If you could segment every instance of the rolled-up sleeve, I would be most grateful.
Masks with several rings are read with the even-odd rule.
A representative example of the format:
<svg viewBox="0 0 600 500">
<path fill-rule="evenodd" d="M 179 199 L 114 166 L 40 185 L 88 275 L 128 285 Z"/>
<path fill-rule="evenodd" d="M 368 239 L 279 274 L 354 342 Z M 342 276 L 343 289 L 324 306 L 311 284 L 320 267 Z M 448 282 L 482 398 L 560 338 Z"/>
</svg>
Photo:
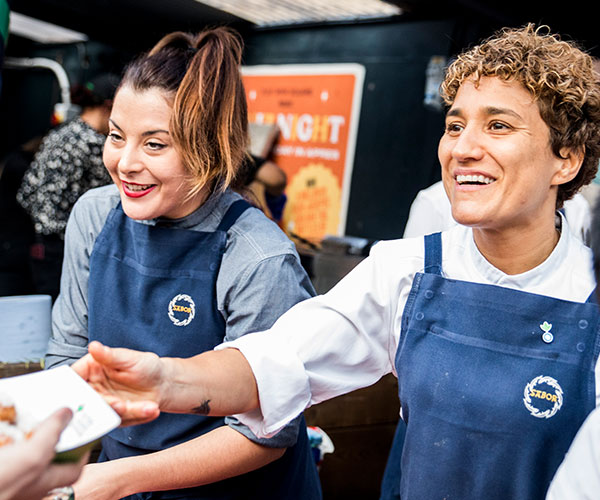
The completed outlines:
<svg viewBox="0 0 600 500">
<path fill-rule="evenodd" d="M 289 240 L 282 238 L 278 230 L 273 234 L 272 229 L 261 234 L 262 239 L 259 245 L 256 241 L 256 232 L 236 235 L 234 246 L 225 254 L 217 285 L 218 303 L 226 322 L 225 342 L 240 338 L 250 332 L 264 330 L 271 327 L 279 317 L 296 304 L 314 296 L 314 288 Z M 278 448 L 291 447 L 296 443 L 302 422 L 301 415 L 269 436 L 259 436 L 233 416 L 226 419 L 228 425 L 254 442 L 267 447 Z M 269 238 L 275 238 L 273 242 L 265 242 Z"/>
<path fill-rule="evenodd" d="M 299 433 L 302 429 L 306 433 L 305 427 L 300 428 L 303 421 L 302 416 L 298 416 L 275 434 L 267 438 L 260 438 L 253 433 L 247 425 L 243 424 L 235 417 L 225 417 L 225 423 L 252 441 L 263 446 L 270 448 L 285 448 L 290 447 L 296 444 Z"/>
<path fill-rule="evenodd" d="M 389 289 L 393 279 L 382 278 L 381 262 L 370 256 L 348 274 L 341 282 L 325 295 L 312 298 L 298 304 L 280 318 L 271 329 L 242 337 L 232 342 L 222 344 L 218 349 L 236 348 L 246 357 L 254 373 L 258 388 L 261 409 L 235 416 L 256 434 L 262 437 L 274 435 L 287 423 L 309 406 L 356 389 L 371 385 L 393 370 L 393 358 L 397 343 L 398 307 L 404 308 L 398 300 L 398 287 L 410 288 L 412 276 L 405 280 L 395 281 L 394 290 Z"/>
<path fill-rule="evenodd" d="M 597 498 L 600 490 L 600 409 L 596 409 L 588 417 L 578 432 L 565 457 L 550 485 L 547 495 L 546 500 L 585 499 Z"/>
</svg>

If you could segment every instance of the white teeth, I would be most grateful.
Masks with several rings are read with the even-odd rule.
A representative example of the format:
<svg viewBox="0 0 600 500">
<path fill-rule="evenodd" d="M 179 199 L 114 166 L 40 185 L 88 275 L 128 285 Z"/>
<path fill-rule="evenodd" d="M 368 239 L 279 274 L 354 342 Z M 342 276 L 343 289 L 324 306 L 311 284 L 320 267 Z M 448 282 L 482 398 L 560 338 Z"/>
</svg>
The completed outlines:
<svg viewBox="0 0 600 500">
<path fill-rule="evenodd" d="M 456 180 L 459 184 L 468 183 L 488 184 L 493 183 L 495 179 L 491 178 L 481 175 L 457 175 Z"/>
<path fill-rule="evenodd" d="M 140 185 L 134 184 L 124 183 L 128 190 L 133 191 L 142 191 L 150 188 L 153 185 Z"/>
</svg>

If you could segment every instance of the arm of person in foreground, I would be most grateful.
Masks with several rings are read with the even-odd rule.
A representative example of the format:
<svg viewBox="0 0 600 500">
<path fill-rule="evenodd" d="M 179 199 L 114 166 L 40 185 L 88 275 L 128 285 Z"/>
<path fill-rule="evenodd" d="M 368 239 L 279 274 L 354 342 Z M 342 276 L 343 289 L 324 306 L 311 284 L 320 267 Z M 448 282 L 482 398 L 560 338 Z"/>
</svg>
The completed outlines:
<svg viewBox="0 0 600 500">
<path fill-rule="evenodd" d="M 285 448 L 269 448 L 253 442 L 228 426 L 222 426 L 204 435 L 179 445 L 147 455 L 125 458 L 86 466 L 80 478 L 74 486 L 75 498 L 90 500 L 115 500 L 121 497 L 145 491 L 159 491 L 198 486 L 218 481 L 249 472 L 265 465 L 283 456 Z"/>
<path fill-rule="evenodd" d="M 0 448 L 0 500 L 29 500 L 40 499 L 53 488 L 68 485 L 74 482 L 79 475 L 83 466 L 87 462 L 88 456 L 83 457 L 78 463 L 70 464 L 52 464 L 55 453 L 55 447 L 63 430 L 71 420 L 72 414 L 68 409 L 63 409 L 56 412 L 41 423 L 30 438 L 18 443 Z"/>
<path fill-rule="evenodd" d="M 122 416 L 126 426 L 145 422 L 157 417 L 159 411 L 217 416 L 225 416 L 257 409 L 259 405 L 257 385 L 250 365 L 242 353 L 236 349 L 204 352 L 189 358 L 160 358 L 155 354 L 138 352 L 121 348 L 109 348 L 93 341 L 88 347 L 89 353 L 73 365 L 80 375 L 90 383 Z M 246 256 L 249 245 L 243 245 L 237 263 L 226 262 L 227 255 L 223 258 L 222 269 L 227 265 L 239 270 L 231 275 L 223 287 L 222 305 L 227 322 L 226 341 L 244 337 L 246 332 L 266 330 L 286 311 L 312 294 L 312 286 L 296 255 L 291 253 L 291 242 L 282 239 L 278 228 L 271 239 L 280 240 L 279 244 L 270 244 L 277 248 L 267 257 L 261 256 L 256 264 Z M 274 226 L 261 215 L 259 219 L 273 231 Z M 302 409 L 287 419 L 291 421 Z M 239 260 L 251 262 L 241 266 Z"/>
<path fill-rule="evenodd" d="M 93 387 L 122 417 L 123 425 L 135 425 L 153 420 L 162 411 L 174 413 L 191 413 L 214 416 L 222 416 L 254 410 L 259 407 L 257 386 L 250 366 L 243 355 L 235 349 L 205 352 L 190 358 L 159 358 L 156 354 L 121 348 L 109 348 L 96 341 L 89 344 L 89 353 L 72 365 L 73 369 Z"/>
<path fill-rule="evenodd" d="M 546 500 L 581 499 L 590 499 L 597 498 L 600 490 L 600 408 L 596 408 L 588 417 L 580 428 L 563 461 L 556 473 L 550 485 L 547 495 Z"/>
<path fill-rule="evenodd" d="M 235 427 L 225 426 L 174 447 L 141 457 L 134 457 L 103 464 L 88 466 L 81 479 L 75 486 L 76 497 L 97 500 L 109 500 L 138 492 L 167 490 L 199 486 L 242 474 L 261 467 L 281 457 L 287 447 L 295 444 L 299 432 L 297 419 L 270 439 L 257 439 L 244 425 L 231 423 Z M 247 331 L 267 328 L 288 308 L 309 295 L 309 290 L 302 286 L 304 274 L 298 275 L 297 259 L 287 254 L 258 259 L 258 264 L 241 267 L 224 258 L 223 265 L 238 270 L 239 277 L 234 273 L 227 274 L 233 285 L 222 280 L 217 281 L 217 297 L 224 297 L 217 302 L 223 310 L 227 325 L 226 339 L 236 339 Z M 219 375 L 228 374 L 230 365 L 234 375 L 240 371 L 236 363 L 241 363 L 244 378 L 254 379 L 243 357 L 219 356 L 208 352 L 196 357 L 193 361 L 168 358 L 158 361 L 165 368 L 168 385 L 156 384 L 161 389 L 157 398 L 163 410 L 190 413 L 210 413 L 216 395 L 200 399 L 202 388 L 210 384 L 213 391 L 220 396 L 233 391 L 211 383 Z M 246 395 L 235 391 L 230 395 L 236 403 Z M 278 303 L 267 308 L 272 293 L 277 295 Z M 198 387 L 189 393 L 185 388 L 191 383 Z M 183 407 L 175 400 L 174 396 L 184 398 Z M 157 357 L 145 356 L 148 361 L 154 362 Z M 227 408 L 221 408 L 221 414 L 228 414 Z M 150 369 L 147 373 L 162 373 Z M 151 375 L 143 381 L 153 380 Z M 99 494 L 90 494 L 95 489 Z M 217 364 L 210 364 L 215 358 Z"/>
<path fill-rule="evenodd" d="M 161 409 L 174 412 L 221 415 L 258 406 L 258 400 L 249 366 L 239 351 L 233 349 L 207 352 L 189 359 L 160 358 L 154 354 L 119 348 L 109 348 L 94 342 L 90 344 L 90 354 L 75 363 L 72 367 L 109 401 L 114 401 L 113 407 L 123 416 L 125 424 L 137 424 L 156 417 Z M 146 455 L 126 458 L 87 466 L 78 482 L 74 485 L 75 497 L 90 500 L 114 500 L 134 493 L 184 488 L 206 484 L 242 474 L 263 466 L 281 457 L 286 448 L 271 448 L 255 443 L 229 426 L 222 426 L 207 434 L 171 448 Z M 230 380 L 236 380 L 239 390 L 214 387 L 204 395 L 205 376 L 216 379 L 221 377 L 210 375 L 215 372 L 229 372 Z"/>
<path fill-rule="evenodd" d="M 415 239 L 376 244 L 373 252 L 383 254 L 383 258 L 364 260 L 326 295 L 303 301 L 281 316 L 270 330 L 246 335 L 229 344 L 218 346 L 217 350 L 200 354 L 191 358 L 159 358 L 153 354 L 105 347 L 97 343 L 90 343 L 89 354 L 72 366 L 123 416 L 126 424 L 142 423 L 156 417 L 160 411 L 201 413 L 215 416 L 244 414 L 238 419 L 260 437 L 270 437 L 308 406 L 374 383 L 392 370 L 398 339 L 395 334 L 412 282 L 412 270 L 422 265 L 422 242 Z M 404 259 L 394 259 L 400 246 L 409 246 L 410 254 Z"/>
</svg>

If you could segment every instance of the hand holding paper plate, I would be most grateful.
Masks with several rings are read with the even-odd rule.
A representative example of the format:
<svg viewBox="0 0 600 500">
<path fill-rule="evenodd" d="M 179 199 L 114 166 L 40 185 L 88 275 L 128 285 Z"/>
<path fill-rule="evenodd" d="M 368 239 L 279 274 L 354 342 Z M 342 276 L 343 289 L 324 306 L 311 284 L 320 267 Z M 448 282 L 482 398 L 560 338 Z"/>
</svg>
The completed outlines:
<svg viewBox="0 0 600 500">
<path fill-rule="evenodd" d="M 35 426 L 50 415 L 61 408 L 69 408 L 73 414 L 73 418 L 63 432 L 55 448 L 56 454 L 55 461 L 78 461 L 103 436 L 121 424 L 120 416 L 79 376 L 71 368 L 64 366 L 58 368 L 0 380 L 0 408 L 6 416 L 0 427 L 0 444 L 4 435 L 4 440 L 19 439 L 26 439 L 30 433 L 35 431 Z M 12 411 L 14 418 L 9 418 Z"/>
</svg>

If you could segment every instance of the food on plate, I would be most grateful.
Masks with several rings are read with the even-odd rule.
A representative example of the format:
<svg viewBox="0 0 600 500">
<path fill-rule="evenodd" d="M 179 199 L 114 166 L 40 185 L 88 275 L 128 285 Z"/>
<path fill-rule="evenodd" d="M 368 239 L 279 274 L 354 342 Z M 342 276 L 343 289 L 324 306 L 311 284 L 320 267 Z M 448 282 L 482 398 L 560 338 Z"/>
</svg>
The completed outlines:
<svg viewBox="0 0 600 500">
<path fill-rule="evenodd" d="M 16 409 L 12 400 L 12 399 L 4 395 L 0 394 L 0 422 L 7 422 L 11 424 L 16 424 Z"/>
<path fill-rule="evenodd" d="M 0 393 L 0 446 L 8 445 L 29 438 L 32 433 L 32 429 L 31 420 L 22 412 L 18 412 L 16 406 L 10 397 Z"/>
</svg>

